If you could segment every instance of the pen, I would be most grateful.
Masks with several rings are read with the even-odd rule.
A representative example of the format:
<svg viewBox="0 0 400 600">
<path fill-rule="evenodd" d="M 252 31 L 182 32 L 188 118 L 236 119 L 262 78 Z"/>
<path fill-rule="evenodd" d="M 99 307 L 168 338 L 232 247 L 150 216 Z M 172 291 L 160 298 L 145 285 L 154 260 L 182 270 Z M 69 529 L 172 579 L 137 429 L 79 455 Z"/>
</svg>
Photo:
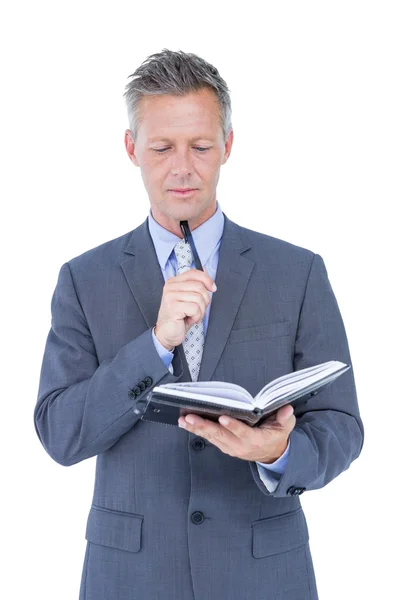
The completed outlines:
<svg viewBox="0 0 400 600">
<path fill-rule="evenodd" d="M 189 226 L 188 222 L 189 221 L 185 220 L 180 222 L 180 226 L 185 239 L 185 242 L 190 244 L 193 256 L 196 269 L 204 271 L 199 258 L 194 242 Z"/>
</svg>

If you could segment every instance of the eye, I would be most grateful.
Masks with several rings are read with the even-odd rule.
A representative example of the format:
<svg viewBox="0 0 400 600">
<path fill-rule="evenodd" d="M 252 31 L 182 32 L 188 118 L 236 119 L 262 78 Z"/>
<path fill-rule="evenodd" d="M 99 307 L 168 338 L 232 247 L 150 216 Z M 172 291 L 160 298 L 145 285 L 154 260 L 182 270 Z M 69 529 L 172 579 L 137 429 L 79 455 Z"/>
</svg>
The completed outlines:
<svg viewBox="0 0 400 600">
<path fill-rule="evenodd" d="M 161 154 L 163 153 L 170 148 L 168 146 L 167 148 L 157 149 L 152 149 L 157 153 Z M 203 148 L 205 147 L 194 147 L 194 148 L 202 153 L 210 149 L 209 147 Z"/>
</svg>

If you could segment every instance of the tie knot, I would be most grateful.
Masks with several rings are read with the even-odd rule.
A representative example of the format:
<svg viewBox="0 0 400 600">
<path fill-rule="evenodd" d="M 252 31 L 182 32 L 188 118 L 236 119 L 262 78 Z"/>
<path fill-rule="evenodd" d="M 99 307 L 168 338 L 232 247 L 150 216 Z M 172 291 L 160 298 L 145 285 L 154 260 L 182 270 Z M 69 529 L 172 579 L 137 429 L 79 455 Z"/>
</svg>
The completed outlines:
<svg viewBox="0 0 400 600">
<path fill-rule="evenodd" d="M 174 247 L 174 251 L 177 259 L 178 267 L 178 275 L 190 269 L 193 261 L 193 255 L 191 249 L 190 244 L 185 242 L 185 239 L 178 242 Z"/>
</svg>

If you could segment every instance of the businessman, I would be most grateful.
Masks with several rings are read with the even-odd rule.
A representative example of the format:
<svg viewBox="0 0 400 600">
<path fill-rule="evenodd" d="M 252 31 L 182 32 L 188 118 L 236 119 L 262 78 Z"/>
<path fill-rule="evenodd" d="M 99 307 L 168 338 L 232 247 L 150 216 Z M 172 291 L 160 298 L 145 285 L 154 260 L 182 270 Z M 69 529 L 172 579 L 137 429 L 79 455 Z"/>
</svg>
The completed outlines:
<svg viewBox="0 0 400 600">
<path fill-rule="evenodd" d="M 218 423 L 190 414 L 172 426 L 143 420 L 138 407 L 154 386 L 172 382 L 221 380 L 240 384 L 254 396 L 270 379 L 332 359 L 351 364 L 346 332 L 322 257 L 307 249 L 233 223 L 222 210 L 216 195 L 221 166 L 228 160 L 233 142 L 229 89 L 216 68 L 197 55 L 166 50 L 152 55 L 134 72 L 125 92 L 129 123 L 124 142 L 130 160 L 140 171 L 150 203 L 148 218 L 136 228 L 62 264 L 51 303 L 52 319 L 43 357 L 34 421 L 38 436 L 49 456 L 66 467 L 96 455 L 94 490 L 85 533 L 86 544 L 79 600 L 315 600 L 318 596 L 307 524 L 299 495 L 323 487 L 348 468 L 361 452 L 364 435 L 352 368 L 301 407 L 285 406 L 259 426 L 252 427 L 232 418 L 219 417 Z M 191 250 L 180 230 L 180 220 L 187 220 L 204 270 L 195 269 Z"/>
</svg>

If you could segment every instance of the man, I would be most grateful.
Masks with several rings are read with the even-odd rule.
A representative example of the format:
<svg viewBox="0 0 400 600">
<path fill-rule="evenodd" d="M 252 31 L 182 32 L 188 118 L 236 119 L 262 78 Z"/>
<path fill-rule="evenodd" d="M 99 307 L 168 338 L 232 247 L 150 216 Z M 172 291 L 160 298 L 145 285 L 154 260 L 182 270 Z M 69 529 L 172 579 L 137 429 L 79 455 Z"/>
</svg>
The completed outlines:
<svg viewBox="0 0 400 600">
<path fill-rule="evenodd" d="M 153 386 L 177 381 L 204 380 L 229 381 L 244 386 L 253 396 L 269 381 L 284 374 L 333 359 L 352 364 L 343 322 L 321 255 L 236 224 L 223 213 L 215 196 L 220 170 L 229 157 L 233 142 L 228 87 L 215 68 L 195 55 L 165 50 L 148 58 L 136 72 L 126 91 L 130 129 L 125 132 L 126 151 L 134 164 L 139 167 L 151 206 L 147 220 L 129 233 L 98 246 L 62 265 L 52 300 L 52 324 L 46 344 L 34 417 L 36 430 L 45 449 L 56 462 L 68 466 L 97 455 L 94 492 L 86 529 L 86 545 L 80 592 L 80 600 L 259 600 L 270 599 L 305 600 L 318 598 L 306 520 L 298 496 L 306 490 L 320 489 L 349 467 L 362 451 L 363 435 L 352 368 L 296 411 L 289 405 L 281 408 L 276 416 L 253 428 L 235 419 L 180 418 L 176 427 L 142 420 L 134 409 Z M 194 269 L 193 257 L 180 229 L 180 220 L 188 220 L 204 271 Z"/>
</svg>

